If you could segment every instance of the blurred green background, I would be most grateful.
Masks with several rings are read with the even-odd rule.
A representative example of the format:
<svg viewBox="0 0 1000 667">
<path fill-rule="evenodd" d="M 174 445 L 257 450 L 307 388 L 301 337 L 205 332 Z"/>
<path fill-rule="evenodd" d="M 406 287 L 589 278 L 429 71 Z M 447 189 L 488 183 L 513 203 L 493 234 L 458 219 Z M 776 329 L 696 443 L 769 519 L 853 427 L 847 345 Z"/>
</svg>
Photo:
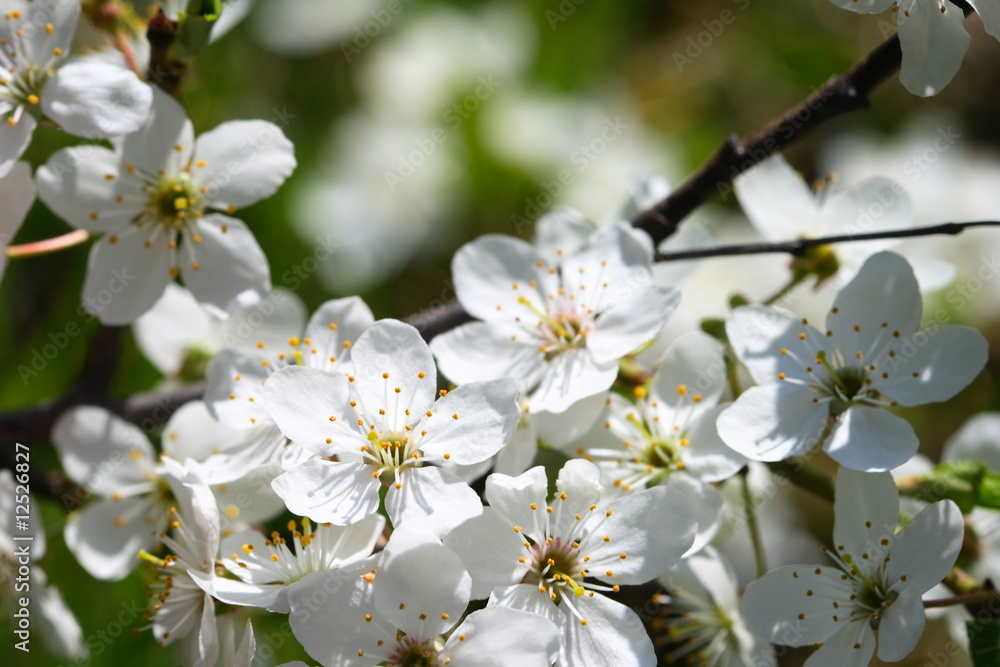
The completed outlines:
<svg viewBox="0 0 1000 667">
<path fill-rule="evenodd" d="M 783 113 L 834 74 L 842 72 L 884 39 L 884 21 L 839 10 L 826 0 L 668 2 L 663 0 L 499 0 L 495 2 L 403 1 L 383 26 L 376 15 L 387 3 L 351 9 L 331 0 L 314 5 L 325 14 L 350 13 L 309 53 L 292 53 L 307 27 L 281 0 L 260 0 L 250 17 L 206 50 L 183 82 L 181 96 L 199 133 L 233 118 L 277 119 L 296 147 L 299 168 L 275 197 L 238 212 L 256 235 L 269 260 L 274 285 L 294 288 L 311 310 L 327 299 L 360 293 L 378 317 L 402 318 L 453 299 L 448 262 L 459 245 L 489 231 L 531 237 L 531 228 L 511 221 L 529 219 L 561 169 L 572 169 L 576 182 L 553 199 L 599 218 L 625 196 L 631 174 L 660 170 L 676 185 L 732 133 L 747 134 Z M 7 371 L 0 380 L 0 411 L 29 406 L 61 396 L 78 375 L 97 326 L 77 311 L 87 256 L 86 245 L 52 255 L 11 262 L 0 290 L 0 343 Z M 917 99 L 891 77 L 873 96 L 871 108 L 830 123 L 792 148 L 787 157 L 810 178 L 826 173 L 819 155 L 832 138 L 858 132 L 888 140 L 905 132 L 913 117 L 944 118 L 962 128 L 962 149 L 989 156 L 1000 147 L 996 80 L 1000 80 L 1000 47 L 973 17 L 967 22 L 974 39 L 962 70 L 945 92 L 929 100 Z M 146 603 L 143 571 L 113 585 L 92 580 L 67 551 L 60 533 L 66 516 L 59 502 L 39 499 L 50 544 L 42 565 L 76 614 L 93 651 L 92 665 L 174 665 L 173 653 L 156 647 L 141 618 L 131 618 L 118 638 L 101 640 L 129 605 Z M 995 352 L 986 375 L 942 409 L 908 412 L 931 455 L 970 413 L 999 406 L 995 380 L 1000 364 Z M 162 379 L 128 338 L 112 390 L 117 397 L 151 389 Z M 265 665 L 305 657 L 282 627 L 285 617 L 271 615 L 255 620 L 259 643 L 275 646 Z M 73 321 L 83 329 L 38 375 L 24 382 L 17 368 L 31 365 L 39 347 Z M 14 242 L 25 243 L 67 233 L 65 224 L 38 202 Z M 605 154 L 583 162 L 578 149 L 593 139 L 607 120 L 621 116 L 629 126 Z M 437 128 L 446 137 L 398 187 L 390 188 L 386 178 Z M 37 168 L 57 149 L 76 142 L 55 129 L 40 129 L 24 158 Z M 0 662 L 25 666 L 67 664 L 45 653 L 37 640 L 29 657 L 15 651 L 0 641 Z M 994 344 L 1000 342 L 1000 307 L 990 311 L 982 302 L 957 316 L 978 323 Z M 339 253 L 304 276 L 294 274 L 326 234 L 342 245 Z M 58 464 L 47 442 L 32 443 L 32 466 L 54 470 Z M 735 291 L 747 278 L 735 264 L 715 264 Z M 961 278 L 976 269 L 976 258 L 949 251 Z M 715 205 L 722 217 L 739 214 L 732 197 Z M 943 194 L 961 205 L 967 193 Z M 1000 205 L 996 189 L 981 196 Z M 930 299 L 949 307 L 943 294 Z"/>
</svg>

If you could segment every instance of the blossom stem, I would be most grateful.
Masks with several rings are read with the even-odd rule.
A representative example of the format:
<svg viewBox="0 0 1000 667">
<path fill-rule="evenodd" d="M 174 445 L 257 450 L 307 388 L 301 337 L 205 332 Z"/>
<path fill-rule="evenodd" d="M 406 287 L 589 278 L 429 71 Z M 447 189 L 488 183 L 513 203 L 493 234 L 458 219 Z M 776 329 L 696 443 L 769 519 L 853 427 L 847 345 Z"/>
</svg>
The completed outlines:
<svg viewBox="0 0 1000 667">
<path fill-rule="evenodd" d="M 998 595 L 995 590 L 982 590 L 975 593 L 971 593 L 933 600 L 925 600 L 923 603 L 924 608 L 937 608 L 951 606 L 975 604 L 988 601 Z"/>
<path fill-rule="evenodd" d="M 133 50 L 125 36 L 121 31 L 114 34 L 114 42 L 116 47 L 122 54 L 128 68 L 132 71 L 141 79 L 144 74 L 137 61 Z"/>
<path fill-rule="evenodd" d="M 42 255 L 66 249 L 81 244 L 89 238 L 88 232 L 84 230 L 77 230 L 58 237 L 30 243 L 12 246 L 6 249 L 6 256 L 12 259 Z"/>
<path fill-rule="evenodd" d="M 784 297 L 796 287 L 804 281 L 808 274 L 793 274 L 792 278 L 787 283 L 771 296 L 764 301 L 763 305 L 769 306 L 773 305 Z"/>
<path fill-rule="evenodd" d="M 743 500 L 747 524 L 755 559 L 756 569 L 756 577 L 760 579 L 767 571 L 766 556 L 756 516 L 756 508 L 753 502 L 748 478 L 749 468 L 745 466 L 740 472 Z"/>
<path fill-rule="evenodd" d="M 777 462 L 771 462 L 766 465 L 778 476 L 807 491 L 831 503 L 834 499 L 834 483 L 832 475 L 802 462 L 788 460 Z"/>
</svg>

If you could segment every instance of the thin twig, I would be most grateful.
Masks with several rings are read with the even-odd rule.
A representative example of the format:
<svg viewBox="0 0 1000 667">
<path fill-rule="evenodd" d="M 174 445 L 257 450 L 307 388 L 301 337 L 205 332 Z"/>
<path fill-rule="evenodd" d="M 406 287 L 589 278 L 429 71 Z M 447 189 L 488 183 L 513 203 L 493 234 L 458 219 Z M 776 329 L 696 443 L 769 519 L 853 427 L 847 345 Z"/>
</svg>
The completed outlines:
<svg viewBox="0 0 1000 667">
<path fill-rule="evenodd" d="M 810 248 L 829 244 L 926 236 L 938 234 L 956 235 L 969 228 L 1000 226 L 1000 221 L 973 221 L 971 222 L 950 222 L 931 226 L 917 227 L 859 234 L 849 234 L 793 240 L 780 242 L 760 242 L 744 244 L 738 244 L 672 252 L 660 252 L 655 255 L 655 261 L 660 262 L 679 261 L 706 258 L 746 255 L 780 253 L 801 256 Z"/>
</svg>

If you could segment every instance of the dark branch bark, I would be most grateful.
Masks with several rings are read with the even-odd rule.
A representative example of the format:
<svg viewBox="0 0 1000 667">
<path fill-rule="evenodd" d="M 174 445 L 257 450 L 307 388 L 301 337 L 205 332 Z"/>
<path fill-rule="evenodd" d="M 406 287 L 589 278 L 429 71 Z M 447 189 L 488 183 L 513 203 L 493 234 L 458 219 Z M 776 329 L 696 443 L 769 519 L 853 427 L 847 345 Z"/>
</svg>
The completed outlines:
<svg viewBox="0 0 1000 667">
<path fill-rule="evenodd" d="M 769 156 L 778 152 L 831 119 L 868 106 L 870 93 L 884 80 L 899 68 L 902 56 L 898 38 L 894 36 L 878 48 L 844 75 L 832 78 L 819 90 L 771 124 L 743 139 L 731 136 L 703 166 L 663 200 L 634 219 L 632 224 L 648 233 L 656 245 L 673 234 L 682 220 L 715 195 L 727 190 L 735 177 Z"/>
</svg>

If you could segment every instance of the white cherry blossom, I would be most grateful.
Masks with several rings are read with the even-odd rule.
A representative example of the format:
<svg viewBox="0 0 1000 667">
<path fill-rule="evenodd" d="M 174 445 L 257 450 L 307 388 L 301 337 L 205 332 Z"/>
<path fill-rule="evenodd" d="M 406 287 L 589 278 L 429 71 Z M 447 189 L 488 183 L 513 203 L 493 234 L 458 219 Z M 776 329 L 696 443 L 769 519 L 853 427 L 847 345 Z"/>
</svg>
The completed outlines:
<svg viewBox="0 0 1000 667">
<path fill-rule="evenodd" d="M 283 332 L 280 326 L 276 331 L 269 328 L 261 330 L 259 336 L 250 336 L 257 341 L 248 352 L 244 346 L 222 351 L 213 358 L 207 368 L 205 399 L 213 413 L 219 420 L 235 428 L 252 428 L 264 424 L 274 424 L 263 399 L 263 387 L 272 373 L 289 365 L 297 365 L 329 373 L 341 374 L 349 370 L 352 346 L 374 321 L 371 311 L 358 296 L 328 301 L 318 308 L 303 329 L 299 326 Z"/>
<path fill-rule="evenodd" d="M 107 138 L 136 131 L 147 117 L 152 99 L 152 90 L 127 69 L 92 60 L 66 63 L 81 11 L 81 3 L 63 0 L 7 0 L 3 4 L 0 28 L 0 139 L 0 176 L 6 174 L 28 146 L 40 119 L 49 118 L 70 134 L 95 139 Z"/>
<path fill-rule="evenodd" d="M 194 576 L 204 590 L 220 601 L 235 605 L 261 607 L 280 613 L 289 613 L 288 596 L 301 586 L 308 574 L 335 569 L 345 575 L 361 575 L 371 571 L 375 564 L 371 557 L 372 551 L 385 526 L 384 517 L 373 515 L 347 527 L 334 526 L 330 524 L 311 525 L 307 518 L 303 520 L 301 533 L 295 521 L 290 521 L 288 527 L 292 534 L 290 541 L 276 531 L 267 538 L 255 531 L 245 531 L 222 540 L 222 564 L 236 579 L 222 577 L 217 574 L 211 577 Z"/>
<path fill-rule="evenodd" d="M 730 667 L 772 667 L 777 664 L 772 647 L 751 633 L 740 608 L 739 585 L 731 564 L 722 554 L 710 547 L 682 560 L 660 579 L 668 594 L 655 597 L 657 601 L 667 606 L 661 615 L 664 619 L 667 641 L 672 648 L 666 654 L 668 665 L 689 658 L 703 664 Z"/>
<path fill-rule="evenodd" d="M 792 565 L 776 568 L 748 586 L 744 596 L 744 615 L 752 631 L 774 643 L 796 646 L 822 645 L 806 662 L 807 667 L 867 665 L 876 653 L 881 661 L 899 661 L 912 651 L 923 633 L 925 617 L 921 595 L 945 578 L 961 550 L 963 531 L 962 513 L 950 499 L 928 505 L 905 526 L 899 526 L 899 496 L 889 473 L 868 474 L 841 468 L 836 483 L 834 549 L 824 549 L 833 565 Z"/>
<path fill-rule="evenodd" d="M 918 441 L 909 422 L 885 409 L 897 405 L 911 406 L 948 400 L 969 384 L 986 365 L 988 343 L 978 331 L 964 326 L 944 325 L 918 332 L 923 307 L 913 271 L 903 258 L 888 251 L 870 256 L 853 280 L 839 292 L 827 317 L 825 333 L 791 313 L 761 306 L 737 307 L 726 326 L 730 343 L 758 385 L 743 392 L 719 417 L 717 430 L 726 444 L 753 460 L 774 461 L 805 454 L 819 443 L 840 464 L 856 470 L 885 471 L 900 465 L 917 453 Z"/>
<path fill-rule="evenodd" d="M 204 578 L 212 574 L 220 543 L 219 511 L 213 493 L 200 477 L 196 464 L 182 465 L 167 458 L 165 465 L 174 477 L 183 481 L 175 487 L 176 506 L 171 508 L 170 533 L 160 535 L 160 539 L 171 553 L 162 559 L 143 551 L 141 557 L 158 567 L 157 579 L 149 585 L 150 595 L 154 600 L 150 611 L 152 632 L 159 643 L 165 645 L 184 639 L 185 663 L 197 667 L 214 667 L 219 650 L 214 600 L 200 588 L 194 577 Z"/>
<path fill-rule="evenodd" d="M 459 557 L 434 538 L 408 531 L 394 532 L 381 558 L 373 584 L 366 578 L 330 571 L 314 574 L 302 581 L 309 582 L 289 595 L 292 631 L 308 653 L 326 667 L 372 667 L 383 664 L 395 667 L 420 664 L 456 667 L 549 667 L 558 652 L 557 628 L 547 619 L 525 612 L 496 607 L 475 611 L 459 623 L 471 597 L 472 582 Z"/>
<path fill-rule="evenodd" d="M 948 0 L 831 0 L 838 6 L 858 13 L 877 14 L 894 9 L 902 51 L 901 83 L 913 94 L 926 97 L 935 95 L 950 83 L 959 70 L 971 39 L 964 26 L 965 18 L 963 11 L 958 5 Z M 986 32 L 1000 39 L 1000 9 L 994 0 L 968 0 L 968 4 L 978 13 L 983 22 Z"/>
<path fill-rule="evenodd" d="M 384 505 L 395 527 L 406 521 L 425 521 L 429 530 L 444 530 L 482 512 L 480 499 L 465 482 L 439 465 L 473 465 L 494 456 L 513 436 L 520 415 L 517 384 L 506 379 L 465 384 L 437 399 L 436 372 L 429 348 L 415 328 L 396 320 L 382 320 L 371 326 L 352 347 L 352 375 L 333 374 L 299 366 L 289 366 L 272 375 L 264 387 L 264 401 L 278 426 L 293 442 L 318 456 L 279 476 L 272 485 L 293 513 L 321 522 L 347 526 L 375 512 L 380 505 L 379 488 L 388 486 Z"/>
<path fill-rule="evenodd" d="M 694 331 L 671 344 L 664 354 L 648 388 L 636 387 L 634 403 L 618 394 L 611 394 L 592 432 L 572 445 L 574 454 L 595 462 L 616 490 L 626 493 L 661 484 L 671 485 L 689 497 L 698 519 L 698 534 L 690 552 L 700 550 L 719 530 L 724 504 L 722 496 L 712 484 L 732 477 L 746 462 L 746 458 L 728 447 L 717 434 L 716 420 L 724 406 L 717 405 L 725 386 L 726 373 L 720 344 L 706 334 Z"/>
<path fill-rule="evenodd" d="M 764 160 L 735 179 L 735 190 L 743 210 L 757 231 L 768 241 L 779 242 L 797 239 L 898 230 L 913 226 L 915 213 L 911 196 L 900 183 L 884 177 L 872 177 L 852 185 L 824 181 L 815 192 L 779 153 Z M 872 241 L 848 243 L 821 249 L 830 251 L 840 267 L 835 276 L 844 283 L 852 278 L 866 259 L 876 252 L 899 245 L 902 239 L 885 239 Z M 951 276 L 944 271 L 936 270 L 932 277 L 946 278 L 922 285 L 925 289 L 941 288 Z M 916 264 L 918 279 L 922 274 Z M 932 276 L 930 270 L 923 275 Z"/>
<path fill-rule="evenodd" d="M 496 473 L 487 478 L 486 495 L 490 505 L 481 516 L 471 519 L 446 535 L 445 543 L 460 555 L 472 578 L 472 597 L 477 598 L 492 594 L 490 604 L 532 611 L 552 620 L 561 630 L 563 644 L 559 663 L 575 665 L 654 665 L 656 661 L 651 643 L 637 615 L 631 609 L 603 595 L 625 585 L 644 583 L 663 573 L 692 546 L 697 523 L 690 502 L 682 492 L 662 485 L 607 501 L 597 466 L 585 460 L 570 460 L 560 471 L 553 500 L 548 500 L 548 486 L 544 467 L 536 467 L 515 478 Z M 657 530 L 649 530 L 646 523 L 652 515 L 658 516 Z"/>
<path fill-rule="evenodd" d="M 128 324 L 153 306 L 172 279 L 180 276 L 199 302 L 222 311 L 242 292 L 252 289 L 263 295 L 271 289 L 267 260 L 246 224 L 231 215 L 237 210 L 272 195 L 296 167 L 293 148 L 280 129 L 270 122 L 255 120 L 227 122 L 195 139 L 192 123 L 181 106 L 163 92 L 155 92 L 151 114 L 139 130 L 120 139 L 114 151 L 100 146 L 83 146 L 58 151 L 37 173 L 39 196 L 51 210 L 73 226 L 104 235 L 91 249 L 83 295 L 84 305 L 106 324 Z M 110 289 L 113 298 L 99 298 Z"/>
<path fill-rule="evenodd" d="M 431 346 L 445 376 L 457 383 L 504 377 L 516 379 L 531 395 L 530 410 L 562 413 L 579 400 L 607 390 L 618 375 L 618 360 L 656 336 L 678 303 L 679 291 L 656 286 L 652 279 L 652 247 L 647 235 L 621 224 L 595 231 L 586 244 L 554 264 L 548 263 L 532 245 L 514 238 L 496 235 L 485 236 L 464 246 L 455 256 L 452 267 L 458 299 L 469 314 L 483 321 L 466 324 L 433 339 Z"/>
</svg>

